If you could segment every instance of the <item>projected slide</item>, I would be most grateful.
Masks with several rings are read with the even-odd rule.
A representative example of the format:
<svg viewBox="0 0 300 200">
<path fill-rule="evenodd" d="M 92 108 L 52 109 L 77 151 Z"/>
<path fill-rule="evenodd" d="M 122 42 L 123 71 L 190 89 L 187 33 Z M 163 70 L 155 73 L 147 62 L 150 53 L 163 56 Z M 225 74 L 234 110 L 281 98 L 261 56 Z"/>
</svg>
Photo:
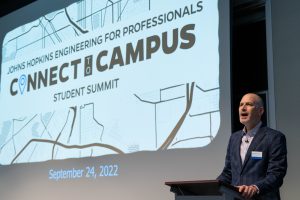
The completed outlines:
<svg viewBox="0 0 300 200">
<path fill-rule="evenodd" d="M 219 47 L 218 29 L 219 25 L 218 0 L 195 0 L 183 1 L 163 0 L 112 0 L 104 1 L 84 0 L 48 14 L 32 22 L 19 27 L 7 33 L 4 39 L 2 49 L 0 104 L 0 164 L 28 163 L 71 158 L 92 157 L 113 154 L 124 154 L 142 151 L 158 151 L 170 149 L 204 147 L 214 139 L 219 130 L 220 122 Z"/>
</svg>

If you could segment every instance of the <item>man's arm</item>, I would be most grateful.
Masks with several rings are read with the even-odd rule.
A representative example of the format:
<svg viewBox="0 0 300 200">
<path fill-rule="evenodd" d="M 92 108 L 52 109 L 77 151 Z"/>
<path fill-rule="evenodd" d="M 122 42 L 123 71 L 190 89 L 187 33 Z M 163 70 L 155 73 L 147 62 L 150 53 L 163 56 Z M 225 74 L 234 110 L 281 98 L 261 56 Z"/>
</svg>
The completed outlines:
<svg viewBox="0 0 300 200">
<path fill-rule="evenodd" d="M 222 172 L 217 178 L 217 180 L 220 180 L 226 183 L 231 184 L 232 179 L 231 164 L 231 152 L 230 154 L 231 150 L 230 149 L 232 137 L 231 136 L 228 144 L 226 156 L 225 160 L 225 164 L 224 168 Z"/>
<path fill-rule="evenodd" d="M 270 191 L 277 190 L 283 183 L 283 179 L 286 173 L 287 169 L 287 153 L 286 140 L 285 136 L 281 133 L 277 131 L 269 142 L 269 159 L 266 177 L 262 180 L 255 183 L 253 184 L 258 187 L 260 195 L 261 194 L 266 193 Z"/>
</svg>

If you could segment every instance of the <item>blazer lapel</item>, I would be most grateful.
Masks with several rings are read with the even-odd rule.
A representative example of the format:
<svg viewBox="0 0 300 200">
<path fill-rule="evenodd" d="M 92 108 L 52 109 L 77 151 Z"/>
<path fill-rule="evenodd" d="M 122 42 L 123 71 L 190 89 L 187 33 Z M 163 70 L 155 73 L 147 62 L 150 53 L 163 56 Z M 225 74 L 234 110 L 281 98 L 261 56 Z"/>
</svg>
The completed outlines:
<svg viewBox="0 0 300 200">
<path fill-rule="evenodd" d="M 234 147 L 237 149 L 233 152 L 236 152 L 235 158 L 236 160 L 236 162 L 238 162 L 239 169 L 241 172 L 242 166 L 242 162 L 240 154 L 240 148 L 242 140 L 243 135 L 243 131 L 240 131 L 238 134 L 240 135 L 238 136 L 236 141 L 235 142 Z"/>
<path fill-rule="evenodd" d="M 252 151 L 256 149 L 257 146 L 262 140 L 265 136 L 265 133 L 266 127 L 261 127 L 256 134 L 253 139 L 250 145 L 246 154 L 244 162 L 242 166 L 242 171 L 250 158 L 251 154 Z"/>
</svg>

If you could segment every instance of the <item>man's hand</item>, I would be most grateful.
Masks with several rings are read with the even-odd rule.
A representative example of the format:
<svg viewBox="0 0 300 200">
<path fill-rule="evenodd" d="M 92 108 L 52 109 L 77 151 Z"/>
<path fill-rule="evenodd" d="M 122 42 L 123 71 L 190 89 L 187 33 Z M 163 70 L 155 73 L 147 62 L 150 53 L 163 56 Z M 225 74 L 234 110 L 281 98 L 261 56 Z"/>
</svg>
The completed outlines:
<svg viewBox="0 0 300 200">
<path fill-rule="evenodd" d="M 239 186 L 237 186 L 237 187 L 239 191 L 245 199 L 251 199 L 254 195 L 258 193 L 258 188 L 253 185 L 249 186 L 243 185 Z"/>
</svg>

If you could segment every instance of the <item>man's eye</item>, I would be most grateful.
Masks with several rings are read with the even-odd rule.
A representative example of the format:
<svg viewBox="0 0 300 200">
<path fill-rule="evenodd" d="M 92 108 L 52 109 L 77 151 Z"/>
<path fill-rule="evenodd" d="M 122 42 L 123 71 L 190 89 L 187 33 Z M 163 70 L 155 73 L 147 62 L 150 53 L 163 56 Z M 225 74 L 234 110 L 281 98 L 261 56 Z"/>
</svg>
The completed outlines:
<svg viewBox="0 0 300 200">
<path fill-rule="evenodd" d="M 254 104 L 252 103 L 242 103 L 241 102 L 240 107 L 245 106 L 254 106 Z"/>
</svg>

